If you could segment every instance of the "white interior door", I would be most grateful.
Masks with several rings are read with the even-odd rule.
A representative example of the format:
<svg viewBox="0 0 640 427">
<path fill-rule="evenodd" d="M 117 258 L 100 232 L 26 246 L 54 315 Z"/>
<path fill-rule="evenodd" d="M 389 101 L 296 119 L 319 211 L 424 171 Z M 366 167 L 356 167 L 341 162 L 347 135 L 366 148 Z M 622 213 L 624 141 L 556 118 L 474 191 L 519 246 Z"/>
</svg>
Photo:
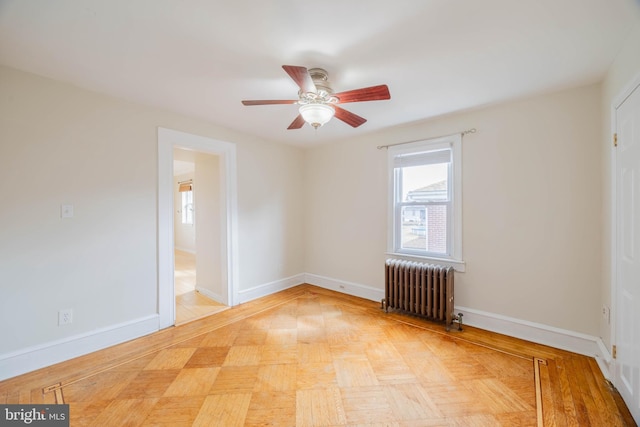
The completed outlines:
<svg viewBox="0 0 640 427">
<path fill-rule="evenodd" d="M 616 130 L 618 138 L 616 153 L 616 299 L 615 338 L 617 349 L 614 380 L 616 386 L 637 422 L 640 423 L 640 85 L 634 90 L 616 110 Z"/>
</svg>

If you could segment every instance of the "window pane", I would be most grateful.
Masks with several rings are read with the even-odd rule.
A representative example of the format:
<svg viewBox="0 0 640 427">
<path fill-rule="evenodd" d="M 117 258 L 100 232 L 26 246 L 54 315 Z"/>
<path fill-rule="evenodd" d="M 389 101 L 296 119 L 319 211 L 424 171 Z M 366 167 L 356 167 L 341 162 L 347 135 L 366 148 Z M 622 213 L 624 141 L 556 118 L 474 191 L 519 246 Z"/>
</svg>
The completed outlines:
<svg viewBox="0 0 640 427">
<path fill-rule="evenodd" d="M 404 249 L 411 249 L 426 250 L 426 207 L 404 206 L 406 207 L 402 207 L 401 246 Z"/>
<path fill-rule="evenodd" d="M 448 174 L 449 163 L 434 164 L 405 167 L 401 168 L 402 180 L 402 202 L 408 202 L 441 201 L 449 201 L 448 188 Z"/>
<path fill-rule="evenodd" d="M 407 206 L 402 207 L 401 244 L 402 249 L 422 250 L 427 252 L 446 255 L 448 253 L 447 248 L 447 205 L 434 205 L 425 207 Z"/>
<path fill-rule="evenodd" d="M 182 198 L 182 224 L 186 224 L 190 225 L 193 224 L 193 192 L 191 191 L 181 192 Z"/>
<path fill-rule="evenodd" d="M 425 207 L 421 206 L 404 206 L 402 209 L 402 225 L 424 225 L 426 217 L 426 211 Z"/>
</svg>

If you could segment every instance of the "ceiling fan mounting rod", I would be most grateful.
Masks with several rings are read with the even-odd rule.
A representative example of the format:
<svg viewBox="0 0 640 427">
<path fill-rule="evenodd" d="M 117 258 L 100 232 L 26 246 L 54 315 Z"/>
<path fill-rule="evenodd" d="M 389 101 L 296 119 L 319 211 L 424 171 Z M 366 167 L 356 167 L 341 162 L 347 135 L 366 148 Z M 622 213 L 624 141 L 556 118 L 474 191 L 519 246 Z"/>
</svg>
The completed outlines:
<svg viewBox="0 0 640 427">
<path fill-rule="evenodd" d="M 328 81 L 328 72 L 325 70 L 321 68 L 311 68 L 307 71 L 314 82 L 319 82 Z"/>
</svg>

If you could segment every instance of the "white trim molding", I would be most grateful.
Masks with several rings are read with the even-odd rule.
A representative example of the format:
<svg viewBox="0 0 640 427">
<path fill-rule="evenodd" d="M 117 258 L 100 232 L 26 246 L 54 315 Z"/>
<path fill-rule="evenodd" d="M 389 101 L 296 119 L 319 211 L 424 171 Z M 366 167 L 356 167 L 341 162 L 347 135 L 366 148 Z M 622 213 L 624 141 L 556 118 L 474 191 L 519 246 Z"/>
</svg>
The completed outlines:
<svg viewBox="0 0 640 427">
<path fill-rule="evenodd" d="M 287 289 L 300 285 L 305 283 L 305 275 L 301 273 L 296 275 L 274 281 L 247 289 L 239 291 L 239 303 L 243 303 L 275 293 Z"/>
<path fill-rule="evenodd" d="M 602 339 L 598 338 L 597 342 L 598 348 L 598 353 L 595 357 L 597 363 L 604 377 L 609 380 L 613 382 L 613 358 Z"/>
<path fill-rule="evenodd" d="M 437 258 L 420 256 L 397 253 L 387 252 L 385 255 L 390 258 L 417 262 L 429 264 L 433 264 L 446 266 L 451 267 L 457 272 L 463 273 L 466 269 L 466 265 L 465 261 L 460 261 L 448 259 Z"/>
<path fill-rule="evenodd" d="M 604 369 L 611 359 L 611 357 L 600 338 L 594 336 L 533 322 L 460 306 L 455 306 L 455 313 L 463 313 L 463 324 L 521 339 L 548 346 L 596 358 L 599 365 L 605 377 L 609 378 L 608 369 Z"/>
<path fill-rule="evenodd" d="M 387 156 L 388 186 L 387 252 L 396 256 L 418 257 L 428 259 L 430 263 L 449 261 L 451 266 L 462 272 L 464 268 L 462 246 L 462 133 L 455 134 L 389 146 Z M 402 248 L 400 243 L 401 227 L 400 214 L 402 206 L 414 206 L 416 205 L 399 199 L 398 195 L 402 189 L 402 176 L 399 172 L 405 166 L 425 165 L 435 163 L 448 163 L 437 154 L 445 150 L 450 151 L 448 178 L 450 199 L 439 202 L 448 206 L 447 223 L 447 254 L 428 253 L 424 250 Z"/>
<path fill-rule="evenodd" d="M 195 290 L 199 293 L 208 298 L 220 303 L 224 304 L 224 296 L 220 294 L 211 291 L 196 284 Z"/>
<path fill-rule="evenodd" d="M 149 316 L 103 328 L 90 332 L 27 348 L 17 351 L 0 355 L 0 381 L 77 357 L 153 333 L 159 330 L 159 316 L 155 314 Z"/>
<path fill-rule="evenodd" d="M 230 306 L 237 304 L 239 271 L 237 185 L 237 161 L 236 146 L 232 143 L 170 129 L 158 127 L 158 237 L 158 305 L 161 329 L 175 325 L 174 261 L 173 184 L 173 148 L 180 148 L 217 155 L 221 160 L 220 188 L 224 203 L 225 218 L 221 222 L 220 232 L 223 241 L 221 277 L 226 286 L 226 293 L 220 300 Z"/>
<path fill-rule="evenodd" d="M 309 273 L 305 273 L 305 283 L 311 284 L 323 288 L 355 296 L 374 301 L 379 302 L 384 298 L 384 290 L 357 283 L 345 281 Z"/>
</svg>

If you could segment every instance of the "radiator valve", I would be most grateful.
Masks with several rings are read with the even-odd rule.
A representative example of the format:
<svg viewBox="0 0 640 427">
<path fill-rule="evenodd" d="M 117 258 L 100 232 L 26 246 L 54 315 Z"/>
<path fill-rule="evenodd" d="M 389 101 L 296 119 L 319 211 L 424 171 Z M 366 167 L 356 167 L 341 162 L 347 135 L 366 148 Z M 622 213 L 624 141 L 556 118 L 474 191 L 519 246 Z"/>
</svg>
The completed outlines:
<svg viewBox="0 0 640 427">
<path fill-rule="evenodd" d="M 458 313 L 458 315 L 453 315 L 453 322 L 457 322 L 458 324 L 458 331 L 462 331 L 463 319 L 463 313 Z"/>
</svg>

